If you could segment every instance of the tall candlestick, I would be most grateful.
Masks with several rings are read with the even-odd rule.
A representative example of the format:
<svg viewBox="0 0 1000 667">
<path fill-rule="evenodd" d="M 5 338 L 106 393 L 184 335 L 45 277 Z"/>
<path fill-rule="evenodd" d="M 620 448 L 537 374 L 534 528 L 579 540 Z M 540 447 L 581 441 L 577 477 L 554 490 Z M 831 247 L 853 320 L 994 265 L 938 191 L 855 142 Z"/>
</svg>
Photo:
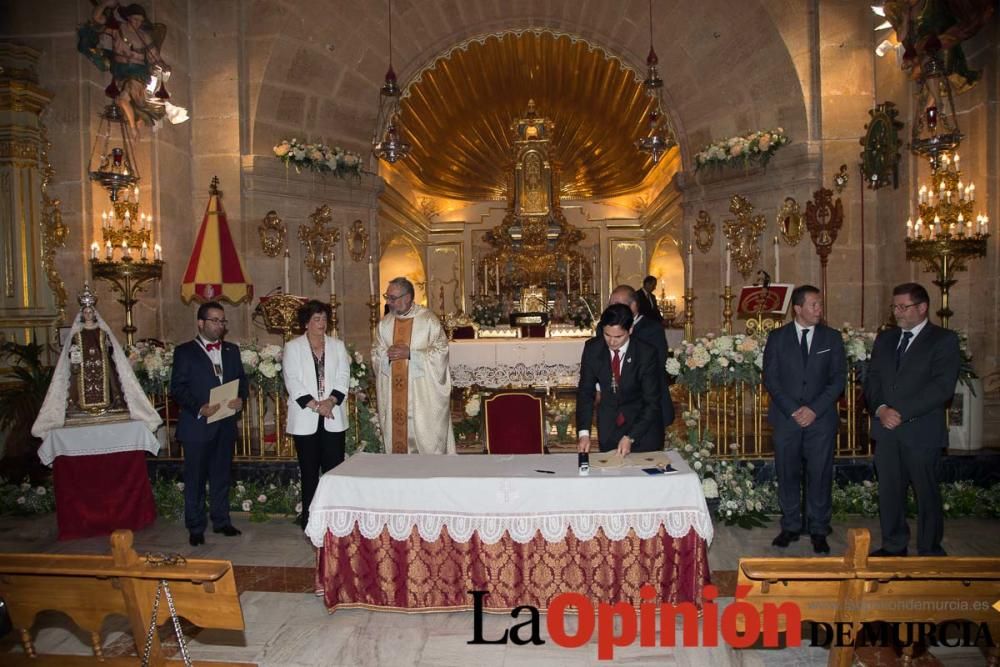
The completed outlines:
<svg viewBox="0 0 1000 667">
<path fill-rule="evenodd" d="M 726 253 L 725 257 L 726 267 L 726 273 L 725 286 L 727 287 L 731 286 L 731 245 L 727 243 L 726 248 Z"/>
<path fill-rule="evenodd" d="M 496 280 L 496 294 L 499 299 L 500 293 L 500 273 L 499 258 L 497 258 L 495 262 L 495 266 L 496 274 L 495 276 Z"/>
<path fill-rule="evenodd" d="M 290 268 L 289 251 L 286 247 L 284 254 L 284 272 L 283 276 L 284 280 L 283 285 L 283 290 L 285 294 L 289 294 L 290 284 Z"/>
<path fill-rule="evenodd" d="M 775 260 L 775 273 L 774 280 L 776 283 L 780 283 L 780 263 L 779 240 L 778 236 L 775 236 L 773 240 Z"/>
<path fill-rule="evenodd" d="M 330 294 L 333 295 L 336 293 L 335 278 L 335 263 L 334 258 L 331 251 L 329 273 L 330 271 Z"/>
</svg>

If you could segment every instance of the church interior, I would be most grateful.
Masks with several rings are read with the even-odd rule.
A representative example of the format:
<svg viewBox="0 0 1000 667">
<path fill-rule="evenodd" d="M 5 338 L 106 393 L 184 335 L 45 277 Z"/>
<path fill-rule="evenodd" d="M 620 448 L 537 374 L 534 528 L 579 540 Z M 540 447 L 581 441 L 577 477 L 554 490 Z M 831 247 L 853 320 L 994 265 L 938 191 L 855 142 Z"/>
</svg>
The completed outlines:
<svg viewBox="0 0 1000 667">
<path fill-rule="evenodd" d="M 930 320 L 960 334 L 963 366 L 950 411 L 943 479 L 958 489 L 944 501 L 969 510 L 945 515 L 948 554 L 986 559 L 1000 554 L 994 527 L 1000 511 L 1000 163 L 1000 24 L 993 0 L 702 0 L 491 1 L 151 0 L 5 0 L 0 3 L 0 447 L 0 553 L 108 554 L 108 536 L 61 537 L 52 505 L 29 512 L 53 486 L 30 430 L 49 383 L 17 369 L 50 370 L 73 339 L 77 310 L 95 304 L 162 422 L 146 460 L 160 519 L 135 534 L 135 550 L 232 562 L 244 632 L 183 624 L 193 658 L 267 665 L 599 662 L 591 642 L 586 649 L 468 646 L 472 612 L 394 614 L 361 606 L 331 612 L 315 594 L 320 558 L 291 518 L 302 510 L 276 496 L 296 480 L 294 445 L 286 434 L 280 348 L 295 332 L 295 311 L 306 298 L 330 304 L 332 332 L 352 354 L 349 453 L 381 452 L 370 355 L 390 280 L 403 276 L 415 286 L 414 301 L 437 315 L 449 335 L 454 432 L 460 455 L 492 454 L 484 405 L 500 392 L 521 391 L 539 401 L 538 452 L 576 453 L 574 403 L 582 350 L 616 286 L 646 283 L 671 351 L 669 393 L 677 415 L 665 448 L 706 447 L 704 462 L 738 464 L 750 483 L 771 489 L 775 474 L 759 359 L 767 333 L 791 320 L 791 288 L 817 285 L 826 324 L 843 332 L 850 368 L 836 447 L 838 496 L 831 545 L 839 557 L 854 543 L 849 528 L 878 529 L 877 510 L 863 509 L 872 477 L 870 428 L 861 390 L 875 335 L 893 322 L 893 285 L 917 281 L 930 293 Z M 189 549 L 182 520 L 182 447 L 171 434 L 179 408 L 168 392 L 172 349 L 195 335 L 198 306 L 208 300 L 225 304 L 226 341 L 239 343 L 252 389 L 239 423 L 233 478 L 248 482 L 241 538 Z M 733 603 L 740 557 L 811 556 L 807 543 L 781 553 L 772 547 L 773 491 L 744 507 L 753 530 L 726 519 L 726 497 L 705 492 L 716 528 L 706 560 L 723 606 Z M 638 648 L 623 648 L 615 658 L 639 664 L 825 664 L 828 648 Z M 109 657 L 142 655 L 121 615 L 90 637 L 58 613 L 44 612 L 32 630 L 39 653 L 91 655 L 97 641 Z M 985 648 L 932 648 L 941 664 L 982 664 Z M 889 653 L 857 649 L 857 664 L 892 664 Z M 20 656 L 23 637 L 0 638 L 0 656 Z M 511 618 L 490 614 L 484 632 L 499 636 Z M 180 659 L 176 637 L 161 628 L 162 651 Z"/>
</svg>

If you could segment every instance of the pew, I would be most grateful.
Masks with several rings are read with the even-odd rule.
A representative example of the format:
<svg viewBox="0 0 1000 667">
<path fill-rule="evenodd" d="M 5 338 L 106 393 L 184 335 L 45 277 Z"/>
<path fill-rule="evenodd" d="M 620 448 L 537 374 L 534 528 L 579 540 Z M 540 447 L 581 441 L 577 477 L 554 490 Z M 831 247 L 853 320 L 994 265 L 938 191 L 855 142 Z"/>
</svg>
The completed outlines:
<svg viewBox="0 0 1000 667">
<path fill-rule="evenodd" d="M 244 630 L 244 622 L 231 562 L 219 560 L 188 560 L 167 557 L 141 556 L 133 549 L 132 531 L 119 530 L 111 534 L 111 555 L 0 554 L 0 595 L 6 602 L 14 630 L 19 633 L 25 654 L 8 653 L 0 655 L 0 663 L 7 665 L 135 665 L 140 664 L 151 623 L 154 601 L 162 581 L 167 581 L 177 614 L 201 628 Z M 37 613 L 51 609 L 64 613 L 80 628 L 90 633 L 94 656 L 37 655 L 30 631 Z M 128 619 L 139 657 L 107 657 L 103 656 L 100 630 L 104 619 L 111 614 L 121 615 Z M 168 660 L 163 654 L 157 632 L 152 632 L 149 665 L 178 664 L 179 660 Z M 156 625 L 172 623 L 169 605 L 161 591 Z M 251 665 L 247 663 L 193 661 L 192 664 L 217 667 Z"/>
<path fill-rule="evenodd" d="M 849 529 L 847 550 L 843 557 L 805 558 L 742 558 L 739 564 L 737 587 L 746 586 L 750 591 L 741 599 L 752 604 L 761 615 L 762 628 L 766 605 L 796 604 L 801 612 L 801 619 L 819 623 L 840 624 L 858 639 L 863 624 L 877 621 L 937 624 L 948 621 L 966 621 L 987 624 L 994 643 L 989 653 L 988 664 L 992 667 L 1000 666 L 1000 654 L 996 645 L 1000 640 L 1000 605 L 992 606 L 1000 600 L 1000 558 L 960 557 L 911 557 L 869 558 L 870 536 L 868 529 Z M 828 663 L 831 667 L 848 667 L 854 662 L 854 643 L 843 646 L 831 645 Z M 913 646 L 903 648 L 902 663 L 908 665 L 912 658 Z M 778 616 L 779 631 L 785 632 L 785 617 Z M 742 632 L 746 626 L 738 621 L 736 626 Z"/>
</svg>

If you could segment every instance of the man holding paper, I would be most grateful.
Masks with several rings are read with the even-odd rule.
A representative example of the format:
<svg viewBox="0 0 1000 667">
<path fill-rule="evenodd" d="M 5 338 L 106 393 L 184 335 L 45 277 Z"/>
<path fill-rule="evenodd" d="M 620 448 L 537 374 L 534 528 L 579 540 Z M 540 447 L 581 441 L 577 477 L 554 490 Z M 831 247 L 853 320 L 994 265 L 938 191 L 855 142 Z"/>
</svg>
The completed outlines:
<svg viewBox="0 0 1000 667">
<path fill-rule="evenodd" d="M 189 531 L 189 541 L 192 546 L 204 545 L 206 481 L 209 485 L 210 515 L 214 532 L 236 537 L 242 533 L 231 524 L 229 509 L 230 474 L 237 429 L 238 414 L 249 391 L 238 346 L 221 340 L 227 325 L 223 308 L 218 302 L 206 302 L 199 307 L 197 315 L 198 337 L 175 348 L 171 381 L 171 395 L 181 408 L 175 435 L 184 446 L 185 524 Z"/>
</svg>

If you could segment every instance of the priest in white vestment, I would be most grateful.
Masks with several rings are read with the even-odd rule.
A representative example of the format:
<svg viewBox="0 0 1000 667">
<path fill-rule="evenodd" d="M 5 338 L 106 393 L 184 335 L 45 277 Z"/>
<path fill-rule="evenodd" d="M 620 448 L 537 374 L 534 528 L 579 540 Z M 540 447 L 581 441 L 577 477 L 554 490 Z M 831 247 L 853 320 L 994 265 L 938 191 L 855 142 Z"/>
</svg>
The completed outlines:
<svg viewBox="0 0 1000 667">
<path fill-rule="evenodd" d="M 373 366 L 376 376 L 379 419 L 386 453 L 456 454 L 450 409 L 451 384 L 447 335 L 437 316 L 426 308 L 414 303 L 414 286 L 408 279 L 400 277 L 390 281 L 385 296 L 390 310 L 380 322 L 372 352 Z"/>
</svg>

